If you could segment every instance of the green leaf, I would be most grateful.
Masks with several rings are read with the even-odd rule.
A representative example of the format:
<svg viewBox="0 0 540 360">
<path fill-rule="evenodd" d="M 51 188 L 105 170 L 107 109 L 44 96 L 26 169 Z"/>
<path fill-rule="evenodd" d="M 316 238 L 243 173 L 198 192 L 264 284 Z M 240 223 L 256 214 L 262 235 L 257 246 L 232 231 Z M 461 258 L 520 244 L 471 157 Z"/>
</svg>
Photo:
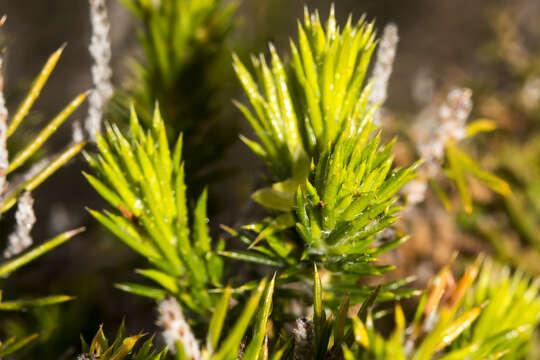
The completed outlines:
<svg viewBox="0 0 540 360">
<path fill-rule="evenodd" d="M 486 119 L 477 119 L 467 125 L 466 130 L 466 136 L 468 137 L 472 137 L 479 133 L 484 132 L 490 132 L 496 129 L 497 128 L 497 124 L 494 120 Z"/>
<path fill-rule="evenodd" d="M 82 227 L 77 229 L 68 231 L 63 233 L 48 241 L 34 248 L 22 255 L 1 265 L 0 268 L 0 276 L 8 274 L 14 271 L 39 257 L 65 242 L 74 236 L 80 233 L 86 229 Z"/>
<path fill-rule="evenodd" d="M 267 326 L 272 308 L 272 302 L 275 283 L 276 274 L 274 274 L 273 278 L 267 286 L 263 298 L 263 303 L 259 310 L 255 324 L 255 328 L 253 337 L 244 354 L 243 359 L 248 360 L 258 360 L 263 346 L 263 343 L 267 335 Z"/>
<path fill-rule="evenodd" d="M 22 184 L 8 193 L 2 204 L 0 213 L 3 213 L 7 211 L 16 203 L 18 195 L 25 190 L 30 192 L 32 191 L 72 158 L 81 151 L 85 144 L 85 142 L 81 142 L 73 145 L 66 150 L 49 163 L 45 168 L 32 178 Z"/>
<path fill-rule="evenodd" d="M 21 349 L 38 338 L 39 334 L 35 333 L 25 337 L 22 339 L 17 341 L 16 342 L 14 338 L 11 338 L 7 341 L 4 342 L 0 348 L 0 357 L 2 357 L 7 356 Z M 9 341 L 12 340 L 13 339 L 13 341 Z"/>
<path fill-rule="evenodd" d="M 157 270 L 151 269 L 137 269 L 136 272 L 156 282 L 172 294 L 177 294 L 181 291 L 178 286 L 176 278 L 170 276 L 164 273 Z"/>
<path fill-rule="evenodd" d="M 476 177 L 483 182 L 488 186 L 494 191 L 504 196 L 510 196 L 511 192 L 510 187 L 507 182 L 492 174 L 486 171 L 482 170 L 478 164 L 471 158 L 465 153 L 456 147 L 454 146 L 452 150 L 462 163 L 464 169 L 471 174 Z"/>
<path fill-rule="evenodd" d="M 263 240 L 267 237 L 276 233 L 287 229 L 295 225 L 295 219 L 291 211 L 286 213 L 278 216 L 274 219 L 261 231 L 259 233 L 255 239 L 248 248 L 253 248 L 256 244 Z"/>
<path fill-rule="evenodd" d="M 201 256 L 206 254 L 211 251 L 210 237 L 208 231 L 208 221 L 206 209 L 207 197 L 207 190 L 205 189 L 200 196 L 197 202 L 194 213 L 193 234 L 193 241 L 194 245 L 198 252 Z"/>
<path fill-rule="evenodd" d="M 293 210 L 294 204 L 294 193 L 285 192 L 276 190 L 272 188 L 264 188 L 259 190 L 252 194 L 252 198 L 254 201 L 267 208 L 272 209 L 283 211 L 289 211 Z"/>
<path fill-rule="evenodd" d="M 457 147 L 453 145 L 447 145 L 446 149 L 450 167 L 451 177 L 454 179 L 464 205 L 464 209 L 467 214 L 472 213 L 472 199 L 469 190 L 467 186 L 466 181 L 464 174 L 464 168 L 462 162 L 461 162 L 457 152 Z"/>
<path fill-rule="evenodd" d="M 345 323 L 348 316 L 349 304 L 350 300 L 350 296 L 346 296 L 341 304 L 334 322 L 334 346 L 340 346 L 344 336 Z"/>
<path fill-rule="evenodd" d="M 143 240 L 135 229 L 128 227 L 127 223 L 122 223 L 122 219 L 109 213 L 108 217 L 96 211 L 89 209 L 86 210 L 98 221 L 127 245 L 145 257 L 155 259 L 161 259 L 162 257 L 154 247 L 154 246 L 147 241 Z"/>
<path fill-rule="evenodd" d="M 20 300 L 10 301 L 6 301 L 0 302 L 0 310 L 4 311 L 8 310 L 25 310 L 28 308 L 33 307 L 48 306 L 57 304 L 73 300 L 74 298 L 70 296 L 64 295 L 55 295 L 34 299 Z"/>
<path fill-rule="evenodd" d="M 219 251 L 218 254 L 227 257 L 234 259 L 257 263 L 270 266 L 275 266 L 280 267 L 285 265 L 281 262 L 263 255 L 252 252 L 240 251 Z"/>
<path fill-rule="evenodd" d="M 218 344 L 223 326 L 227 313 L 230 299 L 231 295 L 231 289 L 228 285 L 224 290 L 222 295 L 214 310 L 212 317 L 210 321 L 209 329 L 206 342 L 207 344 L 207 351 L 211 354 L 218 348 Z"/>
<path fill-rule="evenodd" d="M 60 57 L 66 44 L 64 44 L 50 56 L 31 86 L 30 90 L 15 112 L 9 125 L 7 131 L 7 137 L 9 138 L 15 131 L 28 113 L 33 104 L 39 96 L 42 89 L 49 77 Z"/>
<path fill-rule="evenodd" d="M 326 324 L 326 317 L 324 309 L 323 296 L 323 292 L 321 280 L 316 265 L 314 265 L 314 275 L 313 294 L 314 302 L 313 306 L 314 310 L 313 320 L 315 333 L 316 342 L 316 346 L 320 345 L 321 340 Z"/>
<path fill-rule="evenodd" d="M 264 278 L 259 284 L 259 285 L 247 302 L 240 316 L 230 331 L 228 336 L 224 340 L 219 350 L 215 355 L 210 358 L 213 360 L 221 360 L 229 358 L 231 354 L 236 354 L 246 330 L 251 320 L 257 309 L 261 297 L 268 281 Z"/>
<path fill-rule="evenodd" d="M 152 287 L 150 287 L 138 284 L 130 283 L 120 283 L 115 285 L 115 287 L 121 290 L 134 294 L 159 300 L 163 299 L 167 294 L 164 290 Z"/>
<path fill-rule="evenodd" d="M 86 97 L 87 93 L 83 93 L 78 96 L 49 123 L 32 141 L 29 145 L 17 154 L 13 160 L 11 161 L 7 170 L 8 174 L 12 172 L 22 165 L 29 158 L 33 155 L 58 128 L 71 114 L 75 110 L 76 110 Z"/>
</svg>

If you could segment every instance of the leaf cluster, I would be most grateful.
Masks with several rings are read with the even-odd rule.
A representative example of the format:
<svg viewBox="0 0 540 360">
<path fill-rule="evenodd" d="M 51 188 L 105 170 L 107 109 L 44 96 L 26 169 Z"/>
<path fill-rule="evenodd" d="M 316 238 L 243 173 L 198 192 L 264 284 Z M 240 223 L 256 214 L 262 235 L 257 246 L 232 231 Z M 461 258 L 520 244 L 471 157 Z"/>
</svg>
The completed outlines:
<svg viewBox="0 0 540 360">
<path fill-rule="evenodd" d="M 479 260 L 469 267 L 461 279 L 455 283 L 448 267 L 444 268 L 439 274 L 432 279 L 430 287 L 420 300 L 413 321 L 407 325 L 403 312 L 400 307 L 396 305 L 395 318 L 395 329 L 388 339 L 376 332 L 372 318 L 368 318 L 366 322 L 357 322 L 353 325 L 356 338 L 356 348 L 345 349 L 345 359 L 446 359 L 514 359 L 523 357 L 527 353 L 533 332 L 540 319 L 539 280 L 530 278 L 519 271 L 512 273 L 509 268 L 498 265 L 489 259 Z"/>
<path fill-rule="evenodd" d="M 84 175 L 94 188 L 115 210 L 101 212 L 89 210 L 94 217 L 127 245 L 147 259 L 152 268 L 136 270 L 139 274 L 157 283 L 160 288 L 134 284 L 119 284 L 120 289 L 161 300 L 167 293 L 177 296 L 181 302 L 197 313 L 207 314 L 214 302 L 207 290 L 209 286 L 220 287 L 223 266 L 221 258 L 214 252 L 207 225 L 206 190 L 201 194 L 192 212 L 188 207 L 182 151 L 182 135 L 178 140 L 172 152 L 169 147 L 164 122 L 156 106 L 151 129 L 144 132 L 132 107 L 130 121 L 130 136 L 126 138 L 115 125 L 107 126 L 104 136 L 97 137 L 98 155 L 85 154 L 90 165 L 99 174 L 99 178 L 88 174 Z M 224 245 L 218 244 L 218 249 Z"/>
<path fill-rule="evenodd" d="M 135 105 L 143 124 L 151 127 L 152 115 L 151 110 L 157 100 L 166 120 L 169 139 L 175 140 L 180 132 L 184 132 L 186 144 L 185 156 L 189 161 L 189 174 L 195 178 L 201 176 L 208 178 L 219 175 L 215 171 L 209 169 L 209 165 L 214 164 L 234 140 L 234 130 L 230 123 L 223 127 L 217 116 L 219 89 L 223 87 L 223 72 L 220 65 L 227 38 L 233 25 L 233 18 L 236 7 L 234 4 L 226 4 L 221 0 L 161 0 L 157 1 L 137 0 L 118 0 L 140 20 L 139 41 L 144 52 L 144 59 L 133 61 L 133 75 L 124 91 L 120 90 L 112 103 L 112 114 L 123 119 L 129 118 L 129 104 L 135 99 Z M 192 182 L 195 191 L 199 191 L 198 180 Z"/>
<path fill-rule="evenodd" d="M 134 352 L 135 347 L 146 334 L 141 334 L 127 337 L 124 323 L 122 323 L 113 342 L 111 344 L 103 332 L 103 328 L 101 325 L 89 345 L 81 335 L 82 350 L 82 354 L 77 357 L 77 360 L 89 360 L 93 359 L 108 360 L 165 360 L 167 353 L 166 348 L 158 352 L 153 349 L 153 335 L 149 338 Z"/>
<path fill-rule="evenodd" d="M 290 40 L 290 61 L 283 64 L 274 47 L 270 45 L 271 65 L 267 65 L 264 56 L 252 59 L 256 76 L 252 76 L 239 59 L 235 57 L 234 66 L 253 110 L 241 104 L 236 104 L 251 125 L 261 143 L 242 138 L 255 154 L 267 163 L 279 181 L 254 193 L 252 199 L 270 210 L 271 216 L 263 221 L 244 227 L 257 233 L 255 237 L 242 236 L 253 252 L 227 252 L 229 256 L 273 265 L 296 266 L 303 261 L 316 262 L 337 273 L 360 275 L 375 275 L 391 268 L 387 266 L 373 266 L 377 256 L 404 241 L 406 237 L 376 243 L 377 235 L 395 221 L 397 193 L 413 176 L 417 163 L 403 169 L 394 169 L 392 150 L 394 140 L 382 146 L 380 133 L 375 135 L 373 117 L 378 105 L 369 102 L 370 84 L 365 85 L 365 78 L 370 59 L 376 44 L 373 24 L 361 19 L 354 24 L 350 17 L 342 31 L 336 24 L 333 8 L 324 28 L 317 12 L 311 13 L 306 9 L 303 24 L 298 24 L 298 44 Z"/>
<path fill-rule="evenodd" d="M 255 154 L 265 161 L 280 179 L 294 178 L 296 165 L 307 157 L 317 162 L 320 156 L 334 144 L 339 134 L 348 127 L 348 121 L 358 124 L 362 121 L 367 111 L 375 111 L 368 107 L 367 97 L 370 87 L 363 86 L 365 76 L 375 44 L 375 36 L 372 23 L 366 23 L 363 18 L 354 24 L 350 17 L 342 32 L 338 27 L 332 10 L 326 24 L 326 30 L 322 25 L 317 12 L 311 13 L 305 8 L 304 24 L 298 23 L 298 44 L 290 40 L 290 62 L 284 64 L 274 47 L 270 44 L 271 62 L 269 67 L 263 55 L 251 58 L 256 74 L 255 79 L 237 56 L 234 60 L 234 67 L 252 107 L 253 111 L 239 103 L 237 105 L 251 125 L 261 143 L 256 143 L 246 138 L 242 138 Z"/>
</svg>

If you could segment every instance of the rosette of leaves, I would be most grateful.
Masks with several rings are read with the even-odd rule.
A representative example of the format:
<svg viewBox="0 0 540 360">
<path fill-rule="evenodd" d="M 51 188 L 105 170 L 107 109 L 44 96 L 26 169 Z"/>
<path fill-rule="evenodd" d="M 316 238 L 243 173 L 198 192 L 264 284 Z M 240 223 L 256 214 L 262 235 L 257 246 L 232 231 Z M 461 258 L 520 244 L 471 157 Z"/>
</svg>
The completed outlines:
<svg viewBox="0 0 540 360">
<path fill-rule="evenodd" d="M 369 102 L 370 84 L 366 85 L 364 79 L 375 44 L 373 25 L 362 20 L 354 23 L 350 17 L 342 31 L 338 28 L 332 11 L 324 28 L 317 12 L 311 14 L 306 10 L 304 21 L 298 28 L 298 45 L 291 41 L 291 62 L 283 63 L 272 46 L 270 67 L 263 56 L 252 59 L 256 75 L 255 79 L 237 57 L 234 61 L 236 71 L 251 104 L 252 110 L 241 104 L 237 105 L 253 128 L 260 142 L 241 138 L 269 167 L 279 181 L 253 195 L 254 200 L 269 209 L 272 217 L 245 227 L 256 232 L 258 236 L 240 236 L 254 252 L 225 252 L 229 256 L 280 266 L 295 266 L 304 263 L 316 262 L 337 273 L 350 273 L 358 275 L 379 274 L 390 267 L 372 265 L 378 255 L 407 239 L 401 236 L 389 242 L 380 241 L 374 246 L 377 235 L 397 219 L 393 216 L 399 209 L 395 204 L 397 191 L 413 177 L 416 164 L 402 169 L 393 169 L 392 142 L 381 146 L 380 134 L 374 135 L 373 116 L 378 106 Z"/>
<path fill-rule="evenodd" d="M 124 119 L 129 117 L 129 103 L 134 99 L 143 124 L 150 126 L 152 117 L 151 110 L 157 100 L 165 119 L 169 138 L 175 140 L 182 131 L 186 143 L 184 156 L 188 161 L 188 174 L 193 177 L 218 175 L 213 172 L 208 173 L 208 164 L 215 164 L 228 146 L 234 141 L 236 133 L 230 122 L 225 125 L 219 121 L 217 113 L 220 106 L 218 93 L 226 76 L 220 64 L 224 59 L 225 42 L 233 25 L 233 16 L 236 8 L 235 4 L 226 4 L 221 0 L 160 0 L 156 1 L 138 0 L 118 0 L 123 4 L 139 19 L 142 25 L 138 34 L 144 56 L 142 60 L 133 62 L 133 78 L 129 82 L 125 92 L 117 94 L 114 112 L 121 114 Z M 188 181 L 193 186 L 198 186 L 198 181 Z"/>
<path fill-rule="evenodd" d="M 93 359 L 107 360 L 165 360 L 167 353 L 167 348 L 160 351 L 155 351 L 153 343 L 154 336 L 152 336 L 145 341 L 135 351 L 135 347 L 146 334 L 141 334 L 133 336 L 126 336 L 126 332 L 124 324 L 122 323 L 113 342 L 109 344 L 109 341 L 105 335 L 101 326 L 89 344 L 81 337 L 81 342 L 82 354 L 77 357 L 77 360 L 95 360 Z"/>
<path fill-rule="evenodd" d="M 173 151 L 169 149 L 164 122 L 157 107 L 154 113 L 152 127 L 146 133 L 141 127 L 133 107 L 131 111 L 129 136 L 125 137 L 115 125 L 107 126 L 104 136 L 98 136 L 98 155 L 85 154 L 87 160 L 99 177 L 84 174 L 92 186 L 114 209 L 101 212 L 89 210 L 92 215 L 123 242 L 148 260 L 151 268 L 136 270 L 142 275 L 158 284 L 160 288 L 134 284 L 119 284 L 118 287 L 129 292 L 161 300 L 167 294 L 171 294 L 190 309 L 200 314 L 208 314 L 214 303 L 214 297 L 208 292 L 208 287 L 221 287 L 222 259 L 214 251 L 207 224 L 206 205 L 207 194 L 205 189 L 198 199 L 192 212 L 188 210 L 182 153 L 182 135 L 177 141 Z M 218 243 L 216 248 L 220 250 L 224 244 Z"/>
</svg>

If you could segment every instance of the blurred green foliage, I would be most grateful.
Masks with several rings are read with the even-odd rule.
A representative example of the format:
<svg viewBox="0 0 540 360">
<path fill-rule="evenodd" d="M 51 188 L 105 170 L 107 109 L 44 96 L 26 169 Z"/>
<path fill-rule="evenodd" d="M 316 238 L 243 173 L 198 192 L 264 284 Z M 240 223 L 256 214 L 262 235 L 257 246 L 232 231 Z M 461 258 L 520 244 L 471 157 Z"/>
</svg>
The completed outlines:
<svg viewBox="0 0 540 360">
<path fill-rule="evenodd" d="M 134 103 L 143 125 L 151 127 L 152 117 L 152 110 L 157 102 L 164 116 L 169 139 L 175 140 L 182 131 L 186 144 L 183 156 L 188 160 L 189 183 L 196 194 L 203 188 L 198 183 L 207 183 L 223 174 L 224 169 L 215 169 L 217 164 L 236 137 L 235 124 L 221 116 L 223 80 L 227 78 L 226 73 L 231 71 L 226 61 L 226 42 L 233 25 L 236 6 L 220 0 L 161 0 L 157 1 L 135 0 L 120 0 L 140 21 L 139 41 L 144 51 L 143 59 L 132 62 L 132 76 L 126 88 L 120 90 L 112 104 L 112 114 L 127 119 L 129 118 L 129 104 Z"/>
</svg>

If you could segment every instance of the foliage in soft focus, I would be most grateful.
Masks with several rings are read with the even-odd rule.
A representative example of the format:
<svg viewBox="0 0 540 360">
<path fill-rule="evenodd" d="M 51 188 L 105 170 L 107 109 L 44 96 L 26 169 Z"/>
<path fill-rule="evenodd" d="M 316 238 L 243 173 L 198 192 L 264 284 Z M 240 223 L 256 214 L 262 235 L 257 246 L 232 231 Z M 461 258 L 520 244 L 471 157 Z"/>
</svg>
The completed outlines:
<svg viewBox="0 0 540 360">
<path fill-rule="evenodd" d="M 66 150 L 57 155 L 39 162 L 25 172 L 13 179 L 7 178 L 7 183 L 2 190 L 2 200 L 1 213 L 4 213 L 14 206 L 22 192 L 26 191 L 30 192 L 34 190 L 58 169 L 72 158 L 81 150 L 85 143 L 79 142 L 70 145 Z M 49 138 L 65 121 L 78 106 L 84 101 L 86 94 L 84 93 L 79 95 L 73 100 L 33 138 L 13 156 L 9 160 L 5 172 L 2 176 L 13 175 L 22 169 L 42 147 Z M 53 53 L 49 58 L 39 74 L 34 80 L 30 89 L 24 99 L 17 108 L 16 112 L 10 117 L 5 135 L 7 140 L 14 135 L 16 131 L 27 116 L 32 106 L 39 96 L 41 91 L 59 59 L 63 49 L 63 47 Z"/>
<path fill-rule="evenodd" d="M 483 183 L 494 191 L 506 197 L 510 196 L 511 191 L 508 183 L 496 175 L 485 170 L 461 148 L 461 142 L 478 134 L 495 130 L 496 126 L 494 121 L 487 119 L 478 119 L 465 126 L 465 124 L 472 110 L 472 93 L 470 89 L 455 88 L 450 91 L 442 102 L 435 99 L 422 111 L 412 128 L 411 136 L 419 155 L 426 163 L 419 169 L 420 177 L 417 183 L 430 183 L 447 210 L 451 210 L 451 204 L 439 181 L 446 180 L 454 183 L 462 200 L 464 211 L 469 215 L 473 210 L 473 202 L 468 177 L 472 177 Z M 405 188 L 409 204 L 413 206 L 424 199 L 425 194 L 419 194 L 410 188 Z M 423 192 L 427 190 L 424 185 Z"/>
<path fill-rule="evenodd" d="M 508 268 L 495 263 L 491 259 L 479 260 L 468 268 L 463 277 L 456 282 L 449 268 L 445 267 L 431 280 L 429 288 L 420 300 L 413 321 L 407 324 L 403 311 L 398 304 L 395 309 L 395 329 L 389 338 L 380 335 L 374 327 L 373 316 L 369 316 L 363 321 L 358 318 L 353 318 L 353 329 L 355 336 L 355 344 L 345 349 L 345 359 L 442 359 L 484 359 L 488 358 L 507 359 L 521 358 L 527 354 L 530 342 L 540 318 L 539 280 L 531 278 L 519 271 L 514 273 Z"/>
<path fill-rule="evenodd" d="M 235 130 L 231 123 L 225 124 L 219 117 L 218 111 L 222 105 L 219 92 L 224 86 L 219 78 L 223 79 L 223 67 L 229 68 L 227 64 L 223 64 L 225 42 L 231 30 L 236 6 L 220 0 L 160 0 L 156 1 L 134 0 L 120 0 L 140 21 L 142 26 L 139 32 L 139 40 L 144 52 L 144 58 L 133 62 L 133 78 L 129 80 L 125 92 L 120 91 L 113 105 L 113 113 L 123 114 L 123 118 L 129 118 L 129 104 L 133 101 L 144 125 L 150 126 L 152 117 L 151 112 L 157 101 L 166 121 L 169 139 L 176 139 L 182 131 L 186 143 L 185 156 L 189 161 L 188 167 L 190 176 L 210 178 L 218 176 L 215 169 L 211 170 L 209 165 L 215 165 L 227 147 L 235 140 Z M 199 181 L 190 181 L 195 187 Z"/>
</svg>

